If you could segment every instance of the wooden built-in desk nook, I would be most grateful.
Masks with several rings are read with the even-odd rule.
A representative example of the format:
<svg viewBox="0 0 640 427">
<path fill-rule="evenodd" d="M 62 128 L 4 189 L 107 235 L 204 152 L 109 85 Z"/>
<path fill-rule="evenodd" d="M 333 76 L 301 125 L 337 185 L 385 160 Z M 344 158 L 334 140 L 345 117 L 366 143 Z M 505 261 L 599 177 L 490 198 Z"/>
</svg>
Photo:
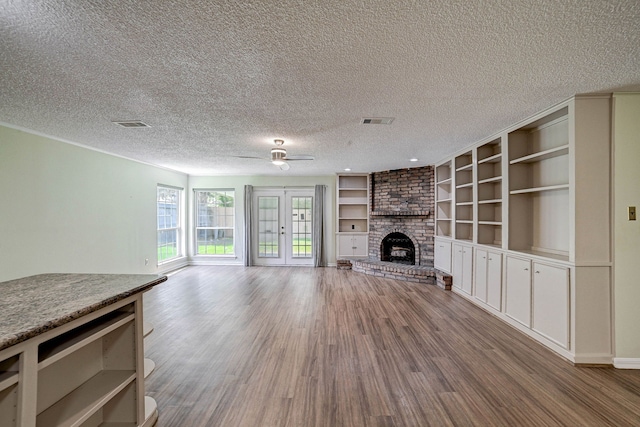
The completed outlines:
<svg viewBox="0 0 640 427">
<path fill-rule="evenodd" d="M 144 395 L 144 369 L 142 293 L 167 280 L 165 276 L 148 275 L 92 274 L 43 274 L 0 283 L 0 427 L 97 426 L 152 426 L 157 420 L 156 402 Z"/>
</svg>

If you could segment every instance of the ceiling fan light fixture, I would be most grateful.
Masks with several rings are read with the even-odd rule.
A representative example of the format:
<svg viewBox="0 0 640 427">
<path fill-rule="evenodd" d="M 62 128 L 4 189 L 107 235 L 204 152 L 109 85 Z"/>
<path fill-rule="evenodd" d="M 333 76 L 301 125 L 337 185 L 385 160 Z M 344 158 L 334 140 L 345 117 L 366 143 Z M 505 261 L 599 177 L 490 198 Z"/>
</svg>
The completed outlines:
<svg viewBox="0 0 640 427">
<path fill-rule="evenodd" d="M 285 162 L 286 154 L 286 150 L 280 147 L 276 147 L 271 149 L 271 160 L 274 165 L 279 166 L 283 165 Z"/>
</svg>

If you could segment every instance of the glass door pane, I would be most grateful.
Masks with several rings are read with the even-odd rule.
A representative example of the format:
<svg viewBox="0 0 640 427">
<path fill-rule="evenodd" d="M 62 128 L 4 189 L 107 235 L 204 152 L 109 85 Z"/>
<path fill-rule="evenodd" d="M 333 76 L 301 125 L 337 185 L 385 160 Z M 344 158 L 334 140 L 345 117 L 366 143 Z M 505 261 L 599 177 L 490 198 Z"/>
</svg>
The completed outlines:
<svg viewBox="0 0 640 427">
<path fill-rule="evenodd" d="M 279 231 L 280 227 L 279 220 L 279 197 L 275 196 L 258 196 L 258 257 L 267 258 L 279 258 Z"/>
<path fill-rule="evenodd" d="M 292 226 L 291 239 L 291 253 L 293 258 L 312 258 L 312 215 L 313 209 L 312 205 L 313 197 L 291 197 L 291 222 Z"/>
</svg>

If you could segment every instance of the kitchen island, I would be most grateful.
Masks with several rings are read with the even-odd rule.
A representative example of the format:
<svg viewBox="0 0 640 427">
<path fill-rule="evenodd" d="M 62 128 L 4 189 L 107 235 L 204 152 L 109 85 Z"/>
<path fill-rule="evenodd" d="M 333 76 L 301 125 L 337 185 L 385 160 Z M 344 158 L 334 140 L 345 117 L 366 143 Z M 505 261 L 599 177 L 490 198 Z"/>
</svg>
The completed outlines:
<svg viewBox="0 0 640 427">
<path fill-rule="evenodd" d="M 167 280 L 165 276 L 145 275 L 94 274 L 43 274 L 0 283 L 0 426 L 14 427 L 69 426 L 151 426 L 158 417 L 154 401 L 144 397 L 144 361 L 142 293 Z"/>
</svg>

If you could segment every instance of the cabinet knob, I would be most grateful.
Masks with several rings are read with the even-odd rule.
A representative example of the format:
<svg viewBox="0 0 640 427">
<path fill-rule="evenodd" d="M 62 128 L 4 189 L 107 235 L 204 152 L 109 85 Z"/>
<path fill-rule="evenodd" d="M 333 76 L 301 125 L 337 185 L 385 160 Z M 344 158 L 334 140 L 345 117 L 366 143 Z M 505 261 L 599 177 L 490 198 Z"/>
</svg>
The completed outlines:
<svg viewBox="0 0 640 427">
<path fill-rule="evenodd" d="M 490 262 L 492 259 L 493 258 L 489 258 Z"/>
<path fill-rule="evenodd" d="M 539 271 L 535 271 L 535 274 L 539 274 L 540 272 Z"/>
<path fill-rule="evenodd" d="M 486 259 L 486 257 L 484 256 L 481 258 Z"/>
<path fill-rule="evenodd" d="M 524 271 L 528 271 L 529 269 L 528 268 L 524 268 Z"/>
</svg>

